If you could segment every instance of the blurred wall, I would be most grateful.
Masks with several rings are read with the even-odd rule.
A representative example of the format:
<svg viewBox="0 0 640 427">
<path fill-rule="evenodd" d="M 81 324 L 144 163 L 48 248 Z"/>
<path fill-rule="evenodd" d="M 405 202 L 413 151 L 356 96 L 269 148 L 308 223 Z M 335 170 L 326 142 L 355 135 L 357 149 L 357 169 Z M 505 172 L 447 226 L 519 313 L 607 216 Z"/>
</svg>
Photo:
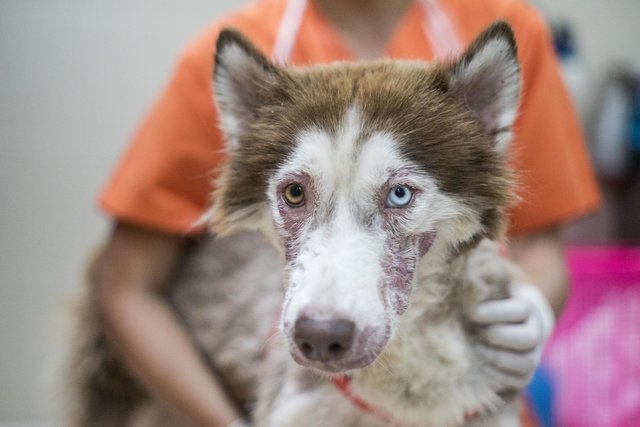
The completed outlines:
<svg viewBox="0 0 640 427">
<path fill-rule="evenodd" d="M 587 138 L 596 165 L 611 164 L 604 161 L 622 154 L 624 159 L 632 154 L 619 152 L 625 144 L 614 133 L 604 134 L 597 130 L 600 123 L 604 83 L 623 70 L 640 77 L 640 2 L 636 0 L 614 0 L 605 2 L 593 0 L 530 0 L 551 22 L 568 24 L 576 38 L 577 62 L 570 62 L 565 68 L 568 84 L 572 91 L 585 128 Z M 620 170 L 616 172 L 617 179 L 612 179 L 612 169 L 605 172 L 598 171 L 601 176 L 609 175 L 609 179 L 600 179 L 603 201 L 599 212 L 574 222 L 566 231 L 566 239 L 573 244 L 610 244 L 614 242 L 639 244 L 640 240 L 640 226 L 638 222 L 640 211 L 640 176 L 626 175 Z M 612 131 L 610 122 L 607 130 Z M 611 123 L 611 109 L 608 116 Z"/>
<path fill-rule="evenodd" d="M 11 422 L 52 423 L 59 394 L 55 392 L 56 368 L 63 354 L 64 324 L 61 319 L 67 301 L 80 282 L 85 259 L 108 230 L 107 221 L 98 214 L 94 206 L 94 199 L 131 134 L 170 74 L 176 56 L 184 44 L 214 18 L 244 2 L 240 1 L 199 0 L 177 1 L 149 0 L 84 1 L 78 0 L 1 0 L 0 5 L 0 396 L 0 425 Z"/>
<path fill-rule="evenodd" d="M 606 76 L 613 66 L 627 66 L 640 71 L 640 0 L 612 0 L 608 1 L 588 0 L 528 0 L 537 8 L 551 21 L 567 21 L 574 31 L 577 38 L 577 50 L 586 72 L 585 81 L 587 92 L 585 96 L 585 112 L 589 116 L 592 111 L 597 100 L 597 90 Z"/>
<path fill-rule="evenodd" d="M 191 0 L 186 1 L 138 0 L 104 2 L 72 0 L 1 0 L 0 6 L 0 215 L 0 425 L 53 425 L 59 396 L 55 388 L 56 370 L 64 351 L 64 324 L 61 320 L 67 301 L 81 281 L 83 264 L 91 251 L 108 230 L 108 222 L 94 209 L 94 199 L 130 135 L 168 77 L 181 46 L 213 18 L 245 1 Z M 535 1 L 550 16 L 571 17 L 577 28 L 581 46 L 595 85 L 611 60 L 635 61 L 639 59 L 640 2 L 636 0 L 615 0 L 607 2 L 596 0 Z"/>
</svg>

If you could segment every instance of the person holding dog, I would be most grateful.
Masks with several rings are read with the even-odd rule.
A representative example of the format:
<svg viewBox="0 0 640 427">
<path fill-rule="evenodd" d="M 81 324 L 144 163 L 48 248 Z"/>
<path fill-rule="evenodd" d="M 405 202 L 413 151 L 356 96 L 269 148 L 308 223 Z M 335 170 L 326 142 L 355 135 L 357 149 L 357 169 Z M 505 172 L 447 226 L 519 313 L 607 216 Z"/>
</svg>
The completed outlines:
<svg viewBox="0 0 640 427">
<path fill-rule="evenodd" d="M 540 359 L 541 349 L 567 296 L 567 277 L 560 229 L 564 222 L 595 209 L 599 198 L 582 141 L 580 130 L 556 67 L 548 33 L 539 14 L 518 0 L 492 0 L 478 3 L 468 0 L 259 0 L 218 21 L 186 48 L 171 81 L 151 111 L 100 198 L 100 207 L 114 219 L 114 227 L 99 265 L 95 290 L 100 316 L 108 336 L 142 384 L 196 426 L 239 426 L 243 422 L 237 409 L 228 400 L 223 389 L 191 343 L 165 301 L 160 296 L 185 249 L 189 236 L 204 232 L 203 226 L 194 226 L 206 211 L 212 189 L 210 173 L 222 160 L 222 143 L 210 88 L 216 35 L 223 26 L 234 26 L 243 32 L 259 47 L 284 64 L 304 64 L 383 57 L 430 60 L 452 56 L 495 19 L 505 19 L 513 26 L 518 43 L 525 85 L 512 162 L 520 174 L 522 202 L 513 209 L 508 255 L 527 274 L 527 283 L 513 283 L 514 295 L 511 299 L 482 303 L 471 319 L 484 327 L 482 355 L 490 361 L 498 384 L 520 390 L 528 383 Z"/>
</svg>

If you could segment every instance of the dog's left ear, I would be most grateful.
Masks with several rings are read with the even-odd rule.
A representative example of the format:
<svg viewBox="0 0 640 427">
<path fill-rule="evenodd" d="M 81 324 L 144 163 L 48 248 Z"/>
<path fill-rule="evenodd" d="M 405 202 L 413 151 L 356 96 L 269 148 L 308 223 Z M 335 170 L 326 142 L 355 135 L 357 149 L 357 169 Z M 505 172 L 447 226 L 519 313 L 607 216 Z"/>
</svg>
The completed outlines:
<svg viewBox="0 0 640 427">
<path fill-rule="evenodd" d="M 464 103 L 474 117 L 483 127 L 486 134 L 494 138 L 495 147 L 500 152 L 505 152 L 511 137 L 513 124 L 517 115 L 520 91 L 520 75 L 515 38 L 511 27 L 506 22 L 498 21 L 486 29 L 469 47 L 459 60 L 450 66 L 448 92 Z"/>
<path fill-rule="evenodd" d="M 217 39 L 214 76 L 214 84 L 216 99 L 220 116 L 220 124 L 232 148 L 243 129 L 250 124 L 258 113 L 258 108 L 265 104 L 265 93 L 276 84 L 282 71 L 265 57 L 254 45 L 239 32 L 233 29 L 223 29 Z"/>
</svg>

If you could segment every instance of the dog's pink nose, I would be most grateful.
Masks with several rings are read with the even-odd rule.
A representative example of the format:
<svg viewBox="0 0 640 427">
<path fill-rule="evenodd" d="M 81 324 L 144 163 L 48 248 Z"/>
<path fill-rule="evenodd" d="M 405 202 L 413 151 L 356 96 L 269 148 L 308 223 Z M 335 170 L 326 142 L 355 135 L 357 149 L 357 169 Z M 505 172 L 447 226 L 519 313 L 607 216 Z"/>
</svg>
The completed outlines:
<svg viewBox="0 0 640 427">
<path fill-rule="evenodd" d="M 354 339 L 355 325 L 352 321 L 344 319 L 315 319 L 305 316 L 301 316 L 296 321 L 294 327 L 294 339 L 296 344 L 306 358 L 323 362 L 339 360 L 351 347 Z"/>
</svg>

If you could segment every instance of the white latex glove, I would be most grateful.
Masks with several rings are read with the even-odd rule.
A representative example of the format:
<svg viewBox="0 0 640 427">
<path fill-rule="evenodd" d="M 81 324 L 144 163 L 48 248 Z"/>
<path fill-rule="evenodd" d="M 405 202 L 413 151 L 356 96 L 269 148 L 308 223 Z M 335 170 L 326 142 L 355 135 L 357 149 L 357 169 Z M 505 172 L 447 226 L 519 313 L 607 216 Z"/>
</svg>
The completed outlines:
<svg viewBox="0 0 640 427">
<path fill-rule="evenodd" d="M 489 376 L 494 382 L 494 386 L 497 390 L 510 389 L 522 389 L 529 383 L 540 361 L 544 344 L 554 326 L 554 315 L 548 302 L 536 287 L 526 283 L 516 283 L 511 286 L 512 295 L 509 299 L 487 301 L 479 304 L 471 315 L 472 321 L 483 326 L 480 330 L 481 343 L 477 348 L 478 353 L 488 362 L 485 368 Z"/>
</svg>

